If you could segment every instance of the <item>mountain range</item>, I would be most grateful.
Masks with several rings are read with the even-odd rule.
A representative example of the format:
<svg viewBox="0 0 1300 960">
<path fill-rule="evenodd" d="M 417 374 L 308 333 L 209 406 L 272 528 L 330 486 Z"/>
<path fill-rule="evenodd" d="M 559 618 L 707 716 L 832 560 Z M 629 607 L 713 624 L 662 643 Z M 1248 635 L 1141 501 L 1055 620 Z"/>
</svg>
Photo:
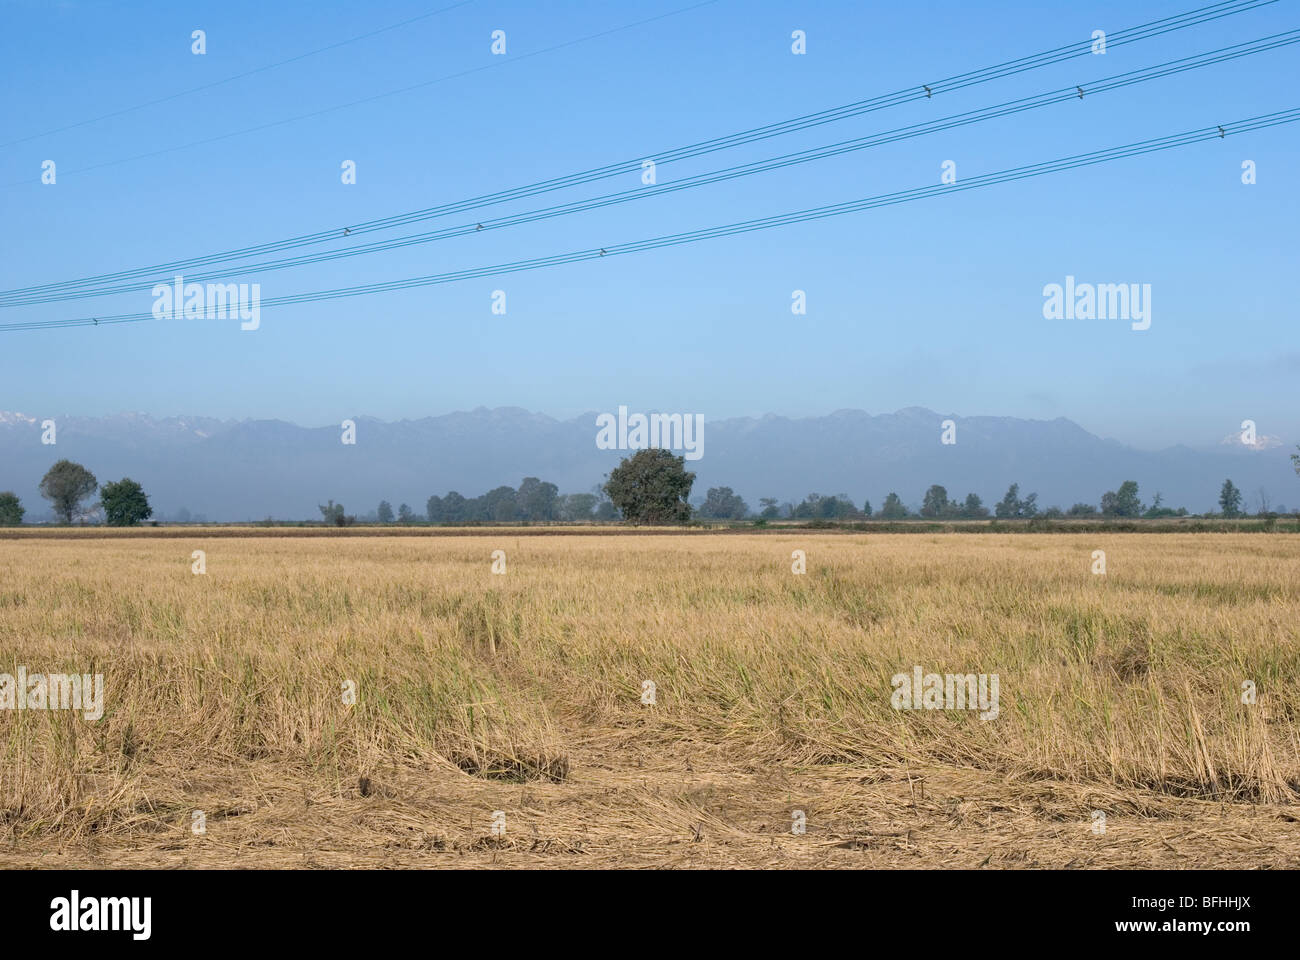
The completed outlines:
<svg viewBox="0 0 1300 960">
<path fill-rule="evenodd" d="M 422 517 L 427 497 L 455 490 L 468 497 L 533 476 L 556 483 L 562 493 L 589 492 L 629 451 L 598 449 L 595 412 L 564 421 L 516 408 L 479 409 L 397 422 L 355 416 L 355 444 L 344 444 L 342 426 L 305 427 L 278 420 L 232 420 L 123 414 L 103 417 L 37 416 L 0 412 L 0 489 L 18 492 L 32 521 L 49 517 L 48 504 L 38 496 L 38 482 L 52 463 L 64 457 L 82 463 L 103 482 L 128 476 L 144 485 L 159 518 L 192 515 L 215 521 L 320 519 L 317 505 L 331 498 L 359 516 L 372 511 L 381 499 L 410 505 Z M 1102 493 L 1136 479 L 1145 503 L 1158 491 L 1165 505 L 1200 512 L 1215 510 L 1222 482 L 1229 477 L 1244 492 L 1246 508 L 1258 509 L 1262 490 L 1273 508 L 1300 504 L 1300 483 L 1287 456 L 1294 446 L 1263 436 L 1249 447 L 1234 435 L 1204 450 L 1183 446 L 1145 452 L 1092 434 L 1066 418 L 1044 421 L 992 416 L 963 416 L 910 407 L 884 415 L 849 409 L 803 419 L 773 415 L 705 421 L 703 457 L 686 465 L 698 475 L 691 499 L 701 499 L 709 486 L 730 486 L 756 509 L 761 496 L 797 502 L 810 493 L 847 494 L 859 507 L 867 499 L 877 508 L 891 490 L 915 508 L 930 484 L 943 484 L 953 499 L 975 491 L 990 508 L 1015 481 L 1023 494 L 1037 491 L 1039 507 L 1099 502 Z M 955 421 L 955 444 L 940 443 L 944 420 Z M 41 443 L 47 418 L 55 422 L 54 444 Z"/>
</svg>

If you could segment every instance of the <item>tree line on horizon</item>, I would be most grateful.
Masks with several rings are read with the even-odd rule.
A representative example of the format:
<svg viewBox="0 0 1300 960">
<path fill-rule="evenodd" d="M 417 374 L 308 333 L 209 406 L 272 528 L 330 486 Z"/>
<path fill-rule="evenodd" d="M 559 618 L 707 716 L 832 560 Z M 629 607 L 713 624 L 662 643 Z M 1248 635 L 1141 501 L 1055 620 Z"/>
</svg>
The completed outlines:
<svg viewBox="0 0 1300 960">
<path fill-rule="evenodd" d="M 477 497 L 466 497 L 454 490 L 444 496 L 432 495 L 427 499 L 423 515 L 418 515 L 407 503 L 401 503 L 395 512 L 389 501 L 382 499 L 375 511 L 361 518 L 347 514 L 345 508 L 332 500 L 318 507 L 325 522 L 340 526 L 361 522 L 399 523 L 513 522 L 611 520 L 618 519 L 618 512 L 604 492 L 560 494 L 557 485 L 532 477 L 525 477 L 517 489 L 504 484 Z"/>
<path fill-rule="evenodd" d="M 1065 511 L 1056 506 L 1040 510 L 1036 492 L 1021 496 L 1019 484 L 1014 482 L 991 511 L 973 491 L 963 499 L 950 498 L 945 487 L 935 483 L 925 492 L 920 510 L 910 511 L 896 492 L 889 492 L 877 510 L 866 500 L 860 509 L 848 495 L 810 494 L 798 504 L 762 497 L 756 512 L 730 487 L 709 487 L 703 501 L 693 507 L 689 500 L 696 474 L 685 469 L 685 459 L 660 448 L 649 448 L 625 458 L 591 493 L 560 494 L 556 484 L 527 476 L 517 489 L 504 485 L 470 499 L 455 491 L 428 497 L 422 517 L 404 502 L 395 511 L 386 499 L 360 523 L 568 522 L 626 520 L 636 523 L 686 523 L 693 518 L 709 520 L 850 520 L 959 519 L 1059 517 L 1151 518 L 1188 516 L 1187 508 L 1167 508 L 1159 491 L 1148 506 L 1141 503 L 1137 481 L 1127 480 L 1101 496 L 1099 506 L 1078 502 Z M 142 485 L 128 478 L 100 486 L 93 473 L 80 464 L 64 459 L 54 464 L 39 484 L 42 497 L 50 501 L 57 520 L 65 525 L 89 515 L 81 504 L 98 489 L 101 497 L 90 511 L 102 510 L 108 526 L 135 526 L 154 515 Z M 1219 492 L 1220 517 L 1245 517 L 1242 491 L 1226 478 Z M 26 511 L 16 493 L 0 491 L 0 526 L 20 525 Z M 323 522 L 343 527 L 359 521 L 331 499 L 319 507 Z M 1300 453 L 1290 457 L 1300 476 Z M 1274 515 L 1262 501 L 1260 516 Z"/>
<path fill-rule="evenodd" d="M 979 519 L 1052 518 L 1064 517 L 1153 518 L 1188 516 L 1188 509 L 1166 507 L 1159 491 L 1148 506 L 1140 500 L 1138 483 L 1129 479 L 1100 497 L 1100 506 L 1078 502 L 1066 510 L 1054 506 L 1039 510 L 1037 493 L 1021 496 L 1019 484 L 1013 482 L 1002 499 L 990 510 L 974 492 L 961 499 L 950 499 L 945 486 L 934 484 L 925 492 L 920 510 L 910 510 L 895 491 L 886 495 L 878 511 L 866 500 L 860 509 L 845 493 L 829 496 L 813 493 L 797 504 L 762 497 L 756 512 L 730 487 L 709 487 L 703 501 L 693 506 L 688 502 L 696 474 L 686 471 L 684 458 L 653 448 L 624 459 L 596 493 L 561 495 L 554 484 L 526 477 L 518 490 L 505 485 L 471 500 L 452 490 L 444 497 L 430 496 L 424 522 L 627 520 L 640 523 L 683 523 L 693 519 L 713 520 L 782 519 L 829 520 Z M 1242 492 L 1227 478 L 1220 490 L 1221 517 L 1245 517 Z M 364 520 L 382 523 L 420 522 L 408 505 L 402 504 L 396 515 L 387 501 L 381 501 L 378 510 Z M 358 521 L 332 501 L 320 508 L 325 521 L 344 526 Z M 1300 457 L 1296 457 L 1296 469 L 1300 475 Z"/>
<path fill-rule="evenodd" d="M 813 493 L 798 504 L 780 503 L 774 498 L 761 498 L 759 519 L 869 519 L 900 520 L 912 517 L 949 520 L 996 518 L 1072 517 L 1147 518 L 1186 516 L 1190 513 L 1185 507 L 1173 508 L 1164 505 L 1162 496 L 1158 491 L 1150 505 L 1144 505 L 1138 497 L 1139 484 L 1128 479 L 1116 490 L 1103 493 L 1099 506 L 1080 502 L 1065 510 L 1056 505 L 1040 509 L 1036 492 L 1021 496 L 1019 483 L 1012 483 L 1003 498 L 990 510 L 976 493 L 970 493 L 963 499 L 950 498 L 946 487 L 934 484 L 924 493 L 920 509 L 910 509 L 895 491 L 887 495 L 877 511 L 868 499 L 860 509 L 845 493 L 829 496 Z M 1227 478 L 1220 490 L 1219 503 L 1224 517 L 1244 517 L 1242 492 Z M 750 515 L 735 509 L 730 512 L 707 512 L 709 502 L 732 503 L 734 496 L 730 488 L 711 489 L 699 516 L 704 518 L 741 519 Z M 1270 512 L 1265 504 L 1261 513 Z"/>
<path fill-rule="evenodd" d="M 60 523 L 69 524 L 86 516 L 81 504 L 98 490 L 101 496 L 91 509 L 103 511 L 106 523 L 115 526 L 136 525 L 152 516 L 153 512 L 142 486 L 129 478 L 100 485 L 94 474 L 80 464 L 64 459 L 53 464 L 40 482 L 39 490 L 43 498 L 49 501 L 56 518 Z M 14 491 L 2 491 L 0 495 L 0 526 L 15 526 L 21 523 L 26 511 Z"/>
</svg>

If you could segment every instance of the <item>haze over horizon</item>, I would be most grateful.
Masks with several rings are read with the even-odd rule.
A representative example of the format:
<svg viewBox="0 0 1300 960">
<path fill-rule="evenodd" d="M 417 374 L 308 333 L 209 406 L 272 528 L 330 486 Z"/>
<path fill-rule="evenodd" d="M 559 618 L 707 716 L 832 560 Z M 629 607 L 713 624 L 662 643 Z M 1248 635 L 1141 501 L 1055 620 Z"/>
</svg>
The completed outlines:
<svg viewBox="0 0 1300 960">
<path fill-rule="evenodd" d="M 0 412 L 0 490 L 16 489 L 37 519 L 43 506 L 35 485 L 53 462 L 64 457 L 84 463 L 102 481 L 127 476 L 143 484 L 162 519 L 183 510 L 215 520 L 315 519 L 316 505 L 332 498 L 362 515 L 383 500 L 408 504 L 421 516 L 428 497 L 454 491 L 472 497 L 532 476 L 557 484 L 562 493 L 589 493 L 631 450 L 601 448 L 596 415 L 561 419 L 515 407 L 482 408 L 394 422 L 355 414 L 349 443 L 346 424 L 300 425 L 277 419 L 160 418 L 132 415 L 99 418 L 53 417 L 56 443 L 41 443 L 46 419 Z M 859 508 L 865 499 L 879 507 L 887 492 L 897 492 L 913 510 L 930 484 L 940 483 L 957 499 L 973 491 L 990 507 L 1013 482 L 1040 496 L 1040 508 L 1099 502 L 1102 493 L 1134 479 L 1145 503 L 1158 491 L 1165 506 L 1212 511 L 1223 479 L 1233 479 L 1252 509 L 1300 504 L 1300 483 L 1288 460 L 1295 447 L 1262 432 L 1247 446 L 1238 431 L 1211 445 L 1144 451 L 1093 434 L 1067 418 L 1044 420 L 952 414 L 911 406 L 884 415 L 844 409 L 811 419 L 782 417 L 704 419 L 697 458 L 686 464 L 697 476 L 691 500 L 700 501 L 710 487 L 730 486 L 754 508 L 762 496 L 797 503 L 810 493 L 847 495 Z M 954 443 L 942 442 L 951 421 Z"/>
</svg>

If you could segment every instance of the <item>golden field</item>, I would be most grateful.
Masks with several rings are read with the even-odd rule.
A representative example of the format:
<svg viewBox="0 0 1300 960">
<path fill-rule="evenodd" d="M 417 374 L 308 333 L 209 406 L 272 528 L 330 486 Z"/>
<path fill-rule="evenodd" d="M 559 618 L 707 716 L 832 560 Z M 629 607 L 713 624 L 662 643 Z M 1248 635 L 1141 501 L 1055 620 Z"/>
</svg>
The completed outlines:
<svg viewBox="0 0 1300 960">
<path fill-rule="evenodd" d="M 0 672 L 104 674 L 105 714 L 96 722 L 69 711 L 0 710 L 0 866 L 545 867 L 1269 867 L 1300 866 L 1300 537 L 1274 534 L 849 534 L 799 530 L 729 534 L 536 535 L 534 530 L 491 529 L 450 536 L 207 536 L 201 529 L 168 538 L 46 536 L 0 540 Z M 891 677 L 920 665 L 926 672 L 999 675 L 999 715 L 986 721 L 970 710 L 893 710 Z M 791 573 L 793 550 L 807 552 L 807 574 Z M 1106 551 L 1106 575 L 1091 573 L 1093 550 Z M 206 551 L 206 574 L 192 573 L 192 550 Z M 505 551 L 506 573 L 491 573 L 495 550 Z M 645 680 L 655 683 L 655 705 L 641 703 Z M 1242 703 L 1244 682 L 1254 683 L 1255 703 Z"/>
</svg>

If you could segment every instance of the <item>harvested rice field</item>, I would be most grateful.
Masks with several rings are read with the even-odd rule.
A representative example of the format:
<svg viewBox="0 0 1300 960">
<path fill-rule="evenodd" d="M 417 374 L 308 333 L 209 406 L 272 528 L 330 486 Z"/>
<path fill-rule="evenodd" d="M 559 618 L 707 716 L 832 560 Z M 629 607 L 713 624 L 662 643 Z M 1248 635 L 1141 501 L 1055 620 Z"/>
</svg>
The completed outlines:
<svg viewBox="0 0 1300 960">
<path fill-rule="evenodd" d="M 1300 867 L 1300 537 L 1263 534 L 850 534 L 815 531 L 544 536 L 527 529 L 395 537 L 206 536 L 200 528 L 183 538 L 35 536 L 0 541 L 0 866 L 343 867 Z M 81 709 L 60 709 L 57 674 L 85 678 Z"/>
</svg>

